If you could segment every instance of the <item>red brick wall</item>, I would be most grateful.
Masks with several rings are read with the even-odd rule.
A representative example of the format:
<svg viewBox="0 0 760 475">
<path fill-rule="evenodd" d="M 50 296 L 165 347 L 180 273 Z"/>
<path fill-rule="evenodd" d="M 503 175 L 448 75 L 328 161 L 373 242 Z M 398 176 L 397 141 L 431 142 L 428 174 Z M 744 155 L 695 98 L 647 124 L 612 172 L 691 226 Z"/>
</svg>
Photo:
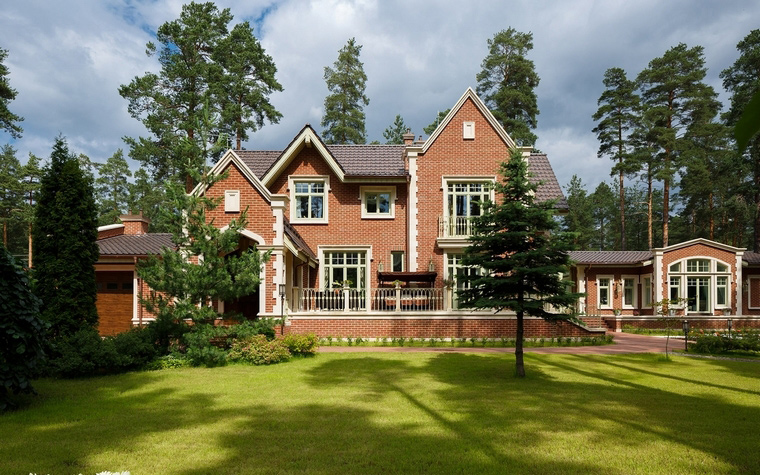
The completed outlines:
<svg viewBox="0 0 760 475">
<path fill-rule="evenodd" d="M 408 257 L 406 241 L 407 207 L 407 186 L 406 182 L 386 184 L 373 182 L 363 183 L 344 183 L 334 174 L 320 154 L 313 148 L 304 148 L 293 160 L 271 186 L 272 193 L 292 196 L 288 184 L 288 176 L 323 175 L 329 176 L 330 190 L 327 197 L 327 224 L 297 223 L 291 219 L 291 223 L 315 253 L 318 253 L 318 245 L 372 246 L 371 283 L 373 288 L 377 287 L 377 265 L 382 260 L 386 272 L 390 270 L 391 251 L 404 251 Z M 360 186 L 395 186 L 396 195 L 394 219 L 362 219 L 362 205 L 360 193 Z M 318 271 L 312 271 L 310 286 L 315 286 L 319 280 Z M 290 218 L 290 206 L 285 213 Z"/>
<path fill-rule="evenodd" d="M 365 319 L 358 318 L 312 319 L 304 318 L 290 319 L 285 331 L 293 333 L 314 333 L 319 336 L 377 338 L 390 337 L 441 338 L 483 338 L 514 338 L 516 330 L 516 318 L 491 319 Z M 539 319 L 525 319 L 524 324 L 525 337 L 580 336 L 590 336 L 597 335 L 571 323 L 563 322 L 555 324 Z"/>
<path fill-rule="evenodd" d="M 137 220 L 132 221 L 128 220 L 123 222 L 124 226 L 125 226 L 123 234 L 128 235 L 140 235 L 148 233 L 149 221 Z"/>
<path fill-rule="evenodd" d="M 106 230 L 107 231 L 99 231 L 98 234 L 97 240 L 98 238 L 98 240 L 125 234 L 125 228 L 123 227 L 118 227 L 118 228 Z"/>
<path fill-rule="evenodd" d="M 444 273 L 443 251 L 436 244 L 438 233 L 438 218 L 443 214 L 445 190 L 441 188 L 442 176 L 494 176 L 498 174 L 500 163 L 508 159 L 510 151 L 498 134 L 491 126 L 472 101 L 468 99 L 424 155 L 420 155 L 417 160 L 418 174 L 418 270 L 427 270 L 429 261 L 432 257 L 438 276 L 437 286 L 441 286 Z M 462 125 L 464 121 L 475 121 L 475 140 L 463 140 Z"/>
<path fill-rule="evenodd" d="M 643 282 L 641 278 L 636 289 L 636 304 L 634 309 L 623 308 L 623 290 L 619 283 L 623 276 L 642 276 L 651 275 L 652 269 L 652 265 L 643 267 L 590 267 L 586 268 L 586 291 L 587 295 L 586 302 L 587 312 L 590 314 L 598 314 L 606 316 L 610 316 L 614 314 L 614 309 L 621 309 L 621 315 L 652 315 L 652 309 L 641 309 L 642 303 Z M 607 309 L 598 309 L 598 300 L 597 279 L 599 276 L 610 277 L 619 284 L 616 292 L 613 286 L 612 293 L 612 300 L 611 308 Z"/>
<path fill-rule="evenodd" d="M 252 184 L 248 181 L 235 164 L 231 163 L 224 171 L 228 175 L 225 179 L 215 183 L 207 192 L 208 197 L 222 199 L 216 209 L 207 213 L 208 219 L 213 219 L 215 224 L 218 228 L 226 226 L 234 219 L 236 220 L 240 218 L 241 213 L 237 212 L 225 212 L 225 205 L 224 200 L 225 190 L 240 190 L 240 208 L 241 212 L 247 210 L 247 224 L 246 228 L 264 238 L 267 245 L 271 245 L 275 236 L 274 227 L 275 219 L 270 205 Z"/>
</svg>

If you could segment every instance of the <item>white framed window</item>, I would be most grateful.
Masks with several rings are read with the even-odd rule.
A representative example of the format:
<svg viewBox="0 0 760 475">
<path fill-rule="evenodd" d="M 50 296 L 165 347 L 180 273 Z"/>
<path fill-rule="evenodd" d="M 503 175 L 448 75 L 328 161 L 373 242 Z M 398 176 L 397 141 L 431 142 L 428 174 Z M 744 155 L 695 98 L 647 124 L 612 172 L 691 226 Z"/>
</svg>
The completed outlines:
<svg viewBox="0 0 760 475">
<path fill-rule="evenodd" d="M 475 276 L 483 274 L 483 269 L 479 267 L 465 266 L 461 263 L 465 254 L 459 253 L 448 253 L 446 256 L 447 267 L 446 272 L 446 278 L 454 281 L 454 290 L 452 298 L 452 304 L 453 308 L 459 308 L 458 299 L 458 295 L 460 291 L 471 288 L 471 283 L 463 277 L 468 276 Z"/>
<path fill-rule="evenodd" d="M 728 298 L 728 276 L 716 276 L 716 306 L 725 308 L 729 305 Z"/>
<path fill-rule="evenodd" d="M 671 276 L 669 280 L 669 288 L 668 297 L 671 302 L 677 302 L 681 297 L 681 276 Z M 673 305 L 680 308 L 681 304 L 682 303 L 678 303 Z"/>
<path fill-rule="evenodd" d="M 714 258 L 701 256 L 682 259 L 669 266 L 669 298 L 673 300 L 680 298 L 685 298 L 686 302 L 678 306 L 685 306 L 688 312 L 707 314 L 712 314 L 717 309 L 727 308 L 731 303 L 730 287 L 731 277 L 731 266 Z"/>
<path fill-rule="evenodd" d="M 642 289 L 642 308 L 652 308 L 652 277 L 648 276 L 643 278 Z"/>
<path fill-rule="evenodd" d="M 325 289 L 336 288 L 341 288 L 345 285 L 351 289 L 366 289 L 367 264 L 367 255 L 366 251 L 325 251 L 323 257 L 323 286 Z"/>
<path fill-rule="evenodd" d="M 232 213 L 240 213 L 240 194 L 239 190 L 225 190 L 225 212 Z"/>
<path fill-rule="evenodd" d="M 395 187 L 361 187 L 360 190 L 362 205 L 362 219 L 393 219 L 395 214 L 395 202 L 396 198 Z"/>
<path fill-rule="evenodd" d="M 291 176 L 289 179 L 289 186 L 291 197 L 291 222 L 306 223 L 328 223 L 328 206 L 329 176 Z"/>
<path fill-rule="evenodd" d="M 404 272 L 404 251 L 391 251 L 391 268 L 392 272 Z"/>
<path fill-rule="evenodd" d="M 603 309 L 607 309 L 612 308 L 612 277 L 608 276 L 600 276 L 597 280 L 597 304 L 598 308 Z"/>
<path fill-rule="evenodd" d="M 623 299 L 622 304 L 623 308 L 633 308 L 637 307 L 637 281 L 636 277 L 630 277 L 632 276 L 625 277 L 625 275 L 622 279 L 623 289 L 622 295 Z"/>
<path fill-rule="evenodd" d="M 691 273 L 699 272 L 700 273 L 705 273 L 710 271 L 710 260 L 706 259 L 688 259 L 686 266 L 686 272 Z"/>
<path fill-rule="evenodd" d="M 475 121 L 463 121 L 463 139 L 470 140 L 475 139 Z"/>
</svg>

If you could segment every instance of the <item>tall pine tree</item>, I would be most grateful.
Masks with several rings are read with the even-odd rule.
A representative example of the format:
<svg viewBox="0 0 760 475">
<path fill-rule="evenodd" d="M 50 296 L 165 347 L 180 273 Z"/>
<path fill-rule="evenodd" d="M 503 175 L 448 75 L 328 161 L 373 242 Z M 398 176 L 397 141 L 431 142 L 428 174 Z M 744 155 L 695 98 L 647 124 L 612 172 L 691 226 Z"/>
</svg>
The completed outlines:
<svg viewBox="0 0 760 475">
<path fill-rule="evenodd" d="M 730 107 L 726 115 L 726 120 L 729 125 L 736 125 L 752 99 L 760 93 L 760 28 L 752 31 L 736 45 L 740 55 L 732 66 L 721 72 L 724 88 L 732 94 Z M 756 135 L 750 141 L 747 149 L 742 156 L 744 162 L 751 172 L 752 181 L 747 193 L 753 205 L 753 227 L 754 231 L 753 246 L 754 252 L 760 252 L 760 135 Z"/>
<path fill-rule="evenodd" d="M 573 175 L 570 182 L 566 187 L 568 208 L 568 212 L 562 217 L 564 230 L 573 234 L 573 242 L 576 250 L 591 250 L 592 230 L 594 226 L 594 221 L 592 211 L 592 202 L 582 181 L 577 175 Z"/>
<path fill-rule="evenodd" d="M 34 270 L 36 295 L 42 300 L 41 310 L 42 318 L 51 324 L 50 333 L 54 339 L 72 335 L 81 329 L 97 327 L 98 318 L 95 304 L 96 292 L 94 265 L 99 256 L 97 244 L 97 212 L 94 197 L 93 184 L 81 169 L 77 157 L 70 153 L 64 138 L 57 138 L 52 151 L 50 165 L 42 179 L 33 230 L 35 263 Z"/>
<path fill-rule="evenodd" d="M 635 82 L 627 79 L 625 72 L 622 68 L 610 68 L 605 72 L 603 83 L 606 88 L 598 100 L 599 108 L 591 118 L 599 123 L 593 130 L 597 135 L 600 144 L 598 152 L 598 157 L 607 156 L 616 162 L 611 171 L 611 175 L 618 174 L 619 200 L 620 250 L 626 250 L 627 245 L 626 240 L 625 192 L 624 177 L 639 171 L 639 166 L 631 149 L 630 134 L 635 127 L 639 112 L 640 99 L 635 92 L 636 86 Z"/>
<path fill-rule="evenodd" d="M 489 53 L 481 63 L 482 71 L 475 76 L 478 82 L 477 91 L 497 119 L 509 134 L 519 145 L 530 146 L 535 144 L 537 137 L 531 130 L 536 128 L 539 111 L 535 91 L 540 79 L 536 72 L 533 61 L 527 58 L 527 54 L 533 47 L 533 33 L 521 33 L 512 28 L 496 33 L 493 38 L 488 40 Z"/>
<path fill-rule="evenodd" d="M 383 135 L 386 140 L 386 144 L 403 144 L 404 142 L 403 135 L 407 133 L 408 128 L 400 114 L 395 117 L 394 123 L 389 126 L 383 133 Z"/>
<path fill-rule="evenodd" d="M 11 87 L 8 77 L 10 72 L 4 62 L 8 55 L 8 51 L 0 48 L 0 130 L 4 130 L 10 134 L 12 138 L 20 138 L 23 130 L 17 123 L 23 121 L 23 118 L 11 112 L 8 106 L 9 102 L 15 99 L 17 95 L 17 91 Z"/>
<path fill-rule="evenodd" d="M 369 99 L 365 94 L 367 77 L 363 68 L 363 64 L 359 59 L 362 45 L 357 44 L 355 38 L 351 38 L 339 52 L 338 57 L 332 68 L 324 67 L 324 78 L 330 94 L 324 99 L 324 114 L 321 124 L 324 129 L 322 136 L 327 144 L 366 144 L 365 114 L 362 107 L 369 105 Z"/>
<path fill-rule="evenodd" d="M 558 231 L 558 222 L 554 216 L 554 201 L 536 202 L 534 198 L 538 185 L 530 182 L 527 162 L 518 149 L 511 153 L 509 161 L 500 165 L 503 182 L 495 184 L 498 203 L 486 205 L 484 214 L 474 219 L 473 230 L 462 264 L 480 270 L 460 276 L 468 283 L 459 295 L 459 302 L 462 307 L 486 308 L 502 311 L 506 310 L 515 312 L 517 322 L 515 354 L 516 358 L 516 376 L 525 377 L 523 353 L 524 319 L 526 315 L 553 321 L 572 318 L 572 314 L 546 311 L 550 305 L 557 309 L 569 308 L 576 303 L 580 294 L 571 293 L 567 282 L 562 280 L 562 274 L 567 275 L 570 264 L 568 252 L 572 249 L 572 234 Z"/>
</svg>

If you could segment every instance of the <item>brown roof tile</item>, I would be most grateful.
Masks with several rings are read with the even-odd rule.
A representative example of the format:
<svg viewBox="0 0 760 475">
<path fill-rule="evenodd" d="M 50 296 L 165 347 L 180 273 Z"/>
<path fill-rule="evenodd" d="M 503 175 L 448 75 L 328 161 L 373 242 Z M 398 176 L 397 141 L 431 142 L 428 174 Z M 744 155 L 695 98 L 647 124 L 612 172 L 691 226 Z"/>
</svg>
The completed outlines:
<svg viewBox="0 0 760 475">
<path fill-rule="evenodd" d="M 172 249 L 176 248 L 171 239 L 173 235 L 166 233 L 149 233 L 140 235 L 120 235 L 102 239 L 97 241 L 101 256 L 144 256 L 154 254 L 159 254 L 164 248 L 168 248 Z"/>
<path fill-rule="evenodd" d="M 348 176 L 367 176 L 402 177 L 407 175 L 404 164 L 404 157 L 405 145 L 327 145 L 328 149 Z"/>
<path fill-rule="evenodd" d="M 309 246 L 298 232 L 286 218 L 284 221 L 285 226 L 284 227 L 285 234 L 289 237 L 295 246 L 300 250 L 306 253 L 308 256 L 316 261 L 317 257 L 313 250 Z"/>
<path fill-rule="evenodd" d="M 536 200 L 539 202 L 555 199 L 557 200 L 556 208 L 561 209 L 568 209 L 568 205 L 561 188 L 551 166 L 547 156 L 544 154 L 532 153 L 528 159 L 529 170 L 532 175 L 531 182 L 544 182 L 539 187 L 536 194 Z"/>
<path fill-rule="evenodd" d="M 755 252 L 751 251 L 745 251 L 743 255 L 743 260 L 745 261 L 749 264 L 760 264 L 760 253 Z"/>
<path fill-rule="evenodd" d="M 640 264 L 647 260 L 651 259 L 654 254 L 650 251 L 572 251 L 569 253 L 572 260 L 579 264 L 619 264 L 623 265 Z"/>
</svg>

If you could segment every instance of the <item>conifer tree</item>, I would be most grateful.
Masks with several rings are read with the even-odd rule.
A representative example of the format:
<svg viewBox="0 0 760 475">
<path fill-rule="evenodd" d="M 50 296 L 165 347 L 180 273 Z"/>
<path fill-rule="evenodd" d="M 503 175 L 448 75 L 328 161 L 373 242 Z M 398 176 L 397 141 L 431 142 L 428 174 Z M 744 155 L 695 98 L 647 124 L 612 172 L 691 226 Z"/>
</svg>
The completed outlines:
<svg viewBox="0 0 760 475">
<path fill-rule="evenodd" d="M 369 99 L 365 94 L 367 77 L 363 68 L 363 64 L 359 58 L 362 46 L 356 43 L 355 38 L 351 38 L 339 52 L 338 57 L 332 68 L 324 67 L 324 78 L 330 94 L 324 100 L 324 114 L 321 124 L 324 129 L 322 136 L 325 142 L 329 144 L 366 144 L 365 114 L 362 107 L 369 105 Z"/>
<path fill-rule="evenodd" d="M 526 315 L 554 321 L 574 318 L 571 313 L 557 313 L 546 311 L 549 305 L 557 309 L 570 308 L 581 295 L 569 292 L 569 282 L 563 280 L 570 266 L 569 252 L 572 248 L 572 234 L 558 231 L 558 223 L 554 217 L 554 201 L 536 202 L 535 195 L 538 185 L 530 181 L 527 162 L 519 150 L 513 150 L 508 162 L 502 164 L 500 170 L 504 182 L 495 184 L 498 203 L 488 203 L 482 216 L 474 218 L 473 229 L 462 263 L 479 271 L 456 276 L 467 282 L 459 295 L 460 306 L 512 311 L 516 313 L 517 324 L 515 353 L 517 377 L 525 377 L 523 353 L 524 319 Z"/>
<path fill-rule="evenodd" d="M 434 121 L 426 127 L 423 128 L 424 133 L 428 135 L 428 136 L 432 134 L 438 126 L 449 113 L 451 109 L 450 108 L 443 111 L 439 111 Z"/>
<path fill-rule="evenodd" d="M 577 250 L 591 250 L 591 245 L 592 231 L 594 224 L 592 212 L 592 202 L 582 181 L 577 175 L 573 175 L 569 184 L 566 188 L 567 193 L 568 213 L 562 217 L 565 231 L 573 234 L 573 241 L 574 245 Z"/>
<path fill-rule="evenodd" d="M 616 162 L 611 171 L 611 175 L 618 174 L 619 200 L 620 250 L 626 250 L 626 242 L 625 189 L 624 180 L 625 176 L 638 172 L 640 168 L 631 149 L 630 135 L 636 125 L 638 117 L 640 99 L 635 92 L 636 86 L 635 82 L 627 79 L 625 72 L 622 68 L 610 68 L 605 73 L 603 83 L 606 88 L 598 100 L 599 108 L 591 118 L 599 123 L 593 130 L 597 135 L 600 144 L 598 152 L 599 158 L 606 155 Z"/>
<path fill-rule="evenodd" d="M 8 233 L 9 229 L 19 222 L 19 212 L 22 205 L 23 195 L 23 190 L 21 180 L 21 167 L 20 163 L 16 157 L 16 151 L 11 145 L 7 144 L 0 148 L 0 226 L 2 229 L 2 243 L 5 248 L 9 248 L 9 240 Z"/>
<path fill-rule="evenodd" d="M 710 120 L 710 111 L 716 109 L 717 95 L 713 89 L 703 82 L 706 73 L 703 50 L 701 46 L 689 48 L 682 43 L 666 51 L 662 57 L 653 59 L 645 70 L 640 73 L 637 79 L 641 92 L 644 105 L 644 117 L 652 124 L 651 137 L 657 149 L 658 167 L 654 173 L 656 178 L 663 182 L 663 246 L 667 246 L 669 238 L 670 190 L 684 165 L 684 151 L 690 145 L 685 137 L 686 130 Z"/>
<path fill-rule="evenodd" d="M 23 121 L 23 118 L 11 112 L 8 106 L 9 102 L 13 100 L 17 97 L 17 91 L 11 87 L 8 77 L 10 72 L 4 62 L 8 55 L 8 51 L 0 48 L 0 130 L 4 130 L 10 134 L 13 138 L 20 138 L 23 130 L 17 123 Z"/>
<path fill-rule="evenodd" d="M 50 335 L 55 339 L 72 335 L 81 329 L 97 327 L 98 318 L 95 302 L 96 292 L 94 265 L 98 259 L 99 253 L 97 245 L 97 214 L 92 183 L 81 169 L 77 157 L 70 153 L 65 140 L 59 137 L 54 143 L 50 165 L 42 179 L 33 230 L 35 263 L 34 270 L 36 295 L 42 300 L 41 312 L 43 319 L 51 324 Z"/>
<path fill-rule="evenodd" d="M 595 250 L 612 250 L 614 246 L 614 239 L 612 229 L 612 224 L 615 218 L 615 196 L 610 186 L 606 182 L 601 182 L 590 196 L 591 207 L 595 230 L 592 245 Z"/>
<path fill-rule="evenodd" d="M 33 235 L 32 230 L 35 217 L 35 209 L 38 198 L 40 186 L 43 174 L 43 170 L 40 165 L 41 159 L 30 152 L 26 165 L 22 166 L 21 173 L 23 200 L 21 207 L 20 215 L 22 222 L 27 226 L 28 252 L 27 265 L 29 268 L 33 267 Z"/>
<path fill-rule="evenodd" d="M 539 111 L 535 91 L 540 79 L 536 72 L 533 61 L 527 58 L 527 54 L 533 47 L 533 33 L 523 33 L 511 28 L 496 33 L 493 38 L 488 40 L 489 53 L 481 63 L 482 71 L 475 76 L 478 82 L 477 91 L 496 118 L 518 145 L 529 146 L 534 145 L 538 137 L 530 130 L 536 128 Z"/>
<path fill-rule="evenodd" d="M 386 140 L 386 144 L 403 144 L 404 142 L 403 135 L 407 133 L 408 128 L 400 114 L 395 117 L 394 123 L 389 126 L 383 133 L 383 135 Z"/>
<path fill-rule="evenodd" d="M 760 29 L 754 29 L 736 45 L 740 55 L 732 66 L 721 72 L 724 88 L 732 94 L 730 107 L 726 115 L 728 125 L 736 126 L 751 100 L 760 101 L 760 72 Z M 747 149 L 742 156 L 745 164 L 751 172 L 752 181 L 747 194 L 753 205 L 753 225 L 754 235 L 752 248 L 756 252 L 760 252 L 760 135 L 755 135 L 749 141 Z"/>
<path fill-rule="evenodd" d="M 118 216 L 128 211 L 130 184 L 128 180 L 132 175 L 128 164 L 123 155 L 123 151 L 119 148 L 105 163 L 100 165 L 98 169 L 98 177 L 95 181 L 95 190 L 98 198 L 99 216 L 99 224 L 103 225 L 112 224 L 118 222 Z"/>
</svg>

